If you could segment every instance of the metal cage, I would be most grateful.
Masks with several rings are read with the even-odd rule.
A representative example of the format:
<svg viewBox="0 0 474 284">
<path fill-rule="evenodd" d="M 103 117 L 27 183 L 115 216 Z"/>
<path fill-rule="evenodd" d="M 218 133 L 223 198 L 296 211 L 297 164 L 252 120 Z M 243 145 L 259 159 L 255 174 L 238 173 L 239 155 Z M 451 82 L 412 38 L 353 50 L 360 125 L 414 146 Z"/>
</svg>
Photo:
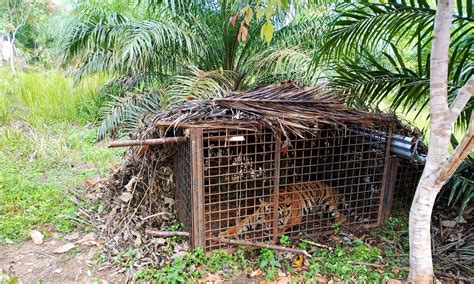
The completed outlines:
<svg viewBox="0 0 474 284">
<path fill-rule="evenodd" d="M 330 232 L 335 224 L 341 220 L 343 225 L 363 225 L 367 227 L 379 226 L 386 217 L 383 213 L 384 208 L 390 204 L 394 184 L 387 181 L 389 169 L 391 129 L 385 128 L 349 128 L 337 129 L 328 125 L 322 125 L 299 136 L 292 134 L 286 135 L 263 128 L 250 130 L 190 128 L 187 142 L 179 145 L 175 165 L 176 193 L 178 217 L 191 233 L 191 245 L 203 247 L 207 251 L 228 247 L 228 244 L 219 241 L 219 237 L 230 238 L 260 242 L 276 242 L 280 235 L 296 236 L 300 234 L 315 235 Z"/>
<path fill-rule="evenodd" d="M 404 211 L 408 211 L 411 205 L 417 186 L 422 174 L 424 168 L 424 164 L 418 163 L 414 161 L 398 158 L 397 165 L 396 173 L 395 188 L 393 200 L 393 207 L 398 210 Z"/>
</svg>

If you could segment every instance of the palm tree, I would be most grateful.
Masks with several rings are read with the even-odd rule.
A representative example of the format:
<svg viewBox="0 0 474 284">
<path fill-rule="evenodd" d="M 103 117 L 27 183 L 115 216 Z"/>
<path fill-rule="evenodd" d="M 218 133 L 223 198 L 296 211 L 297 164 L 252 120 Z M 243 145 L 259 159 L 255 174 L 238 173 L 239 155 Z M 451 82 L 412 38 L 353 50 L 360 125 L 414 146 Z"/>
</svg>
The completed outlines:
<svg viewBox="0 0 474 284">
<path fill-rule="evenodd" d="M 386 3 L 348 4 L 339 4 L 335 10 L 337 14 L 330 33 L 322 49 L 321 55 L 316 62 L 329 61 L 334 73 L 331 78 L 332 85 L 343 88 L 350 93 L 357 94 L 356 99 L 372 105 L 388 100 L 391 110 L 399 110 L 406 114 L 415 110 L 419 116 L 429 103 L 429 60 L 436 7 L 432 7 L 426 1 L 406 2 L 392 2 Z M 464 6 L 458 1 L 458 13 L 453 16 L 453 24 L 449 70 L 449 101 L 453 101 L 459 90 L 474 73 L 474 17 L 472 13 L 472 0 L 467 0 Z M 465 110 L 458 121 L 458 126 L 466 128 L 474 105 L 470 104 Z"/>
<path fill-rule="evenodd" d="M 234 24 L 228 20 L 246 6 L 238 1 L 166 1 L 162 3 L 118 1 L 112 3 L 89 0 L 80 3 L 74 10 L 62 41 L 62 47 L 65 61 L 75 63 L 77 67 L 75 71 L 78 78 L 89 72 L 107 72 L 117 77 L 106 89 L 114 91 L 114 98 L 110 103 L 99 131 L 99 138 L 118 129 L 127 131 L 138 128 L 144 115 L 167 107 L 171 104 L 190 97 L 220 96 L 231 90 L 246 89 L 258 84 L 272 82 L 276 80 L 292 79 L 311 85 L 318 81 L 315 70 L 308 72 L 319 45 L 312 42 L 315 37 L 322 38 L 330 19 L 313 10 L 290 14 L 278 14 L 274 16 L 276 29 L 272 43 L 268 45 L 260 36 L 260 30 L 265 21 L 254 19 L 248 23 L 244 17 L 237 17 Z M 242 34 L 242 26 L 247 32 L 246 36 Z M 122 86 L 117 88 L 117 82 Z"/>
</svg>

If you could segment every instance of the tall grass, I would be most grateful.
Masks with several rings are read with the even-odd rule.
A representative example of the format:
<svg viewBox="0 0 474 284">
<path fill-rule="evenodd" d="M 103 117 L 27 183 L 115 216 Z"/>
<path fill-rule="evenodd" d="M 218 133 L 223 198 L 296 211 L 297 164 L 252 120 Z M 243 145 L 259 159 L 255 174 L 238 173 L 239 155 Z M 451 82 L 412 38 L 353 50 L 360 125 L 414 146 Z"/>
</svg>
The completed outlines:
<svg viewBox="0 0 474 284">
<path fill-rule="evenodd" d="M 73 79 L 64 75 L 64 72 L 56 70 L 27 72 L 20 72 L 14 75 L 6 69 L 0 69 L 0 122 L 6 123 L 11 121 L 18 120 L 24 121 L 34 125 L 55 121 L 83 123 L 84 124 L 97 118 L 101 102 L 100 98 L 96 93 L 105 80 L 105 76 L 101 75 L 96 75 L 88 77 L 83 80 L 79 84 L 75 85 Z"/>
<path fill-rule="evenodd" d="M 26 72 L 18 72 L 15 76 L 5 69 L 0 69 L 0 243 L 26 237 L 29 230 L 36 228 L 45 232 L 58 231 L 70 231 L 77 228 L 71 218 L 77 213 L 77 208 L 70 198 L 69 189 L 81 188 L 83 180 L 96 175 L 106 173 L 110 164 L 116 160 L 120 152 L 108 150 L 105 143 L 96 143 L 97 132 L 96 127 L 92 122 L 97 118 L 102 101 L 97 92 L 105 81 L 104 76 L 98 75 L 88 77 L 75 86 L 73 79 L 66 76 L 59 70 L 49 70 Z"/>
</svg>

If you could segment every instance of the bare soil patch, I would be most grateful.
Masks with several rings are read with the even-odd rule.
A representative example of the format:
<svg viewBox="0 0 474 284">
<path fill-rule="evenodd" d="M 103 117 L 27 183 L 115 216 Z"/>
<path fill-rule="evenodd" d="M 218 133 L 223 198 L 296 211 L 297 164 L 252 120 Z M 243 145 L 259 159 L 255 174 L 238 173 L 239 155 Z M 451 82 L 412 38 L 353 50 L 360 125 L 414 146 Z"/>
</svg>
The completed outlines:
<svg viewBox="0 0 474 284">
<path fill-rule="evenodd" d="M 79 244 L 66 239 L 61 240 L 51 237 L 44 241 L 41 245 L 35 244 L 30 240 L 12 244 L 6 244 L 0 245 L 0 271 L 12 278 L 16 278 L 20 283 L 37 283 L 38 281 L 53 282 L 63 282 L 89 283 L 97 281 L 114 283 L 119 282 L 124 278 L 123 274 L 112 271 L 108 268 L 102 269 L 93 263 L 98 251 L 96 246 L 91 247 Z M 74 243 L 75 247 L 71 248 L 67 252 L 57 253 L 67 244 Z M 80 234 L 78 239 L 84 235 Z"/>
</svg>

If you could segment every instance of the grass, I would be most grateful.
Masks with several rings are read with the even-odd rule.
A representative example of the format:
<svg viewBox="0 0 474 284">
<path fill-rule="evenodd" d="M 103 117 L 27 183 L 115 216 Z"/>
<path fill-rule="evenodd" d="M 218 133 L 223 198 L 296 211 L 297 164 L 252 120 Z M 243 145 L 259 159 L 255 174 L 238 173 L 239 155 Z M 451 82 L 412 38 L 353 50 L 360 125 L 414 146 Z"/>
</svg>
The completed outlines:
<svg viewBox="0 0 474 284">
<path fill-rule="evenodd" d="M 68 232 L 76 229 L 76 224 L 72 221 L 77 209 L 70 197 L 70 190 L 80 187 L 85 179 L 106 172 L 109 165 L 115 161 L 120 152 L 107 149 L 105 143 L 96 144 L 96 126 L 92 124 L 99 112 L 100 100 L 95 90 L 99 88 L 102 80 L 100 76 L 90 77 L 82 84 L 75 86 L 71 78 L 66 77 L 58 71 L 18 73 L 16 77 L 4 70 L 0 70 L 0 217 L 0 242 L 9 242 L 13 240 L 26 238 L 29 230 L 37 228 L 47 233 L 53 230 Z"/>
<path fill-rule="evenodd" d="M 0 69 L 0 123 L 6 123 L 19 120 L 27 122 L 35 126 L 61 121 L 62 122 L 85 124 L 90 122 L 97 118 L 101 104 L 101 100 L 96 92 L 104 82 L 105 76 L 97 75 L 86 78 L 77 85 L 74 85 L 72 78 L 66 78 L 63 71 L 56 70 L 29 72 L 21 72 L 14 75 L 6 69 Z"/>
<path fill-rule="evenodd" d="M 283 270 L 287 275 L 291 275 L 292 283 L 317 283 L 314 281 L 334 280 L 352 283 L 383 283 L 390 279 L 397 279 L 406 276 L 406 269 L 398 267 L 378 246 L 371 246 L 358 238 L 350 243 L 343 245 L 338 245 L 331 251 L 326 249 L 312 248 L 313 252 L 311 258 L 307 259 L 309 266 L 302 268 L 303 259 L 297 264 L 298 257 L 294 259 L 284 257 L 282 253 L 278 253 L 271 249 L 245 250 L 239 248 L 233 253 L 217 250 L 210 256 L 206 256 L 200 247 L 187 253 L 185 257 L 177 257 L 171 262 L 160 268 L 141 269 L 136 272 L 135 276 L 138 280 L 142 280 L 160 283 L 164 281 L 173 283 L 184 282 L 195 282 L 210 274 L 218 273 L 226 280 L 231 280 L 239 274 L 250 275 L 259 270 L 261 274 L 257 274 L 267 281 L 275 281 Z M 299 246 L 309 250 L 311 245 L 307 243 L 300 243 Z M 381 267 L 373 267 L 366 264 L 378 264 L 380 263 L 389 264 Z M 130 255 L 130 251 L 123 254 Z M 129 266 L 133 263 L 125 263 Z"/>
<path fill-rule="evenodd" d="M 98 75 L 86 78 L 81 84 L 76 85 L 60 71 L 21 72 L 14 76 L 4 69 L 0 70 L 0 242 L 10 242 L 26 238 L 31 229 L 36 228 L 48 235 L 53 231 L 70 232 L 79 228 L 74 220 L 78 207 L 71 199 L 70 190 L 80 188 L 86 179 L 106 172 L 111 164 L 117 161 L 122 150 L 111 150 L 106 147 L 106 142 L 96 143 L 96 122 L 102 102 L 96 91 L 101 87 L 104 77 Z M 237 249 L 233 254 L 217 250 L 208 258 L 200 248 L 190 252 L 183 258 L 177 257 L 162 267 L 138 270 L 135 275 L 138 280 L 177 282 L 197 281 L 209 273 L 222 275 L 225 280 L 244 272 L 250 273 L 259 269 L 262 277 L 269 281 L 276 279 L 281 270 L 289 271 L 296 282 L 312 282 L 317 277 L 335 278 L 346 281 L 367 282 L 381 282 L 391 277 L 398 278 L 406 272 L 376 269 L 363 265 L 349 265 L 348 261 L 378 262 L 387 257 L 386 253 L 361 241 L 355 241 L 349 245 L 336 247 L 333 251 L 316 249 L 305 270 L 301 270 L 292 259 L 282 258 L 280 254 L 270 249 L 248 250 Z M 132 266 L 138 256 L 134 248 L 117 255 L 118 261 L 125 267 Z M 392 218 L 383 236 L 389 239 L 406 235 L 392 234 L 394 228 L 407 222 Z M 283 235 L 280 240 L 281 245 L 309 245 L 304 243 L 297 244 Z M 94 261 L 101 264 L 106 258 L 100 254 Z M 178 238 L 169 238 L 170 248 L 172 243 L 182 241 Z M 179 230 L 183 228 L 177 227 L 169 230 Z"/>
</svg>

